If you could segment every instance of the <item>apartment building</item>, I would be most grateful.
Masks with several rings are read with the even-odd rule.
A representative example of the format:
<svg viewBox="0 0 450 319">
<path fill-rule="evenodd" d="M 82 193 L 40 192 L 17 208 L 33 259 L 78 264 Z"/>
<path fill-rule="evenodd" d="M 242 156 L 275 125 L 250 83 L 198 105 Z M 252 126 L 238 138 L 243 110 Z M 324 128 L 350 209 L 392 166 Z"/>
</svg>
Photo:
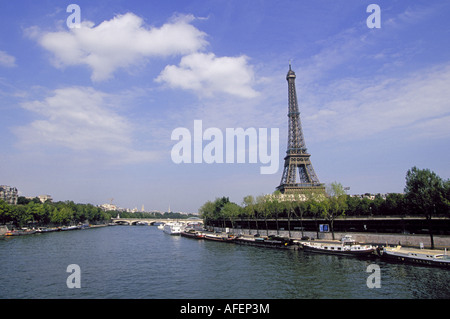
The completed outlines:
<svg viewBox="0 0 450 319">
<path fill-rule="evenodd" d="M 18 200 L 18 192 L 17 188 L 5 185 L 0 185 L 0 200 L 4 200 L 7 203 L 11 205 L 16 205 Z"/>
</svg>

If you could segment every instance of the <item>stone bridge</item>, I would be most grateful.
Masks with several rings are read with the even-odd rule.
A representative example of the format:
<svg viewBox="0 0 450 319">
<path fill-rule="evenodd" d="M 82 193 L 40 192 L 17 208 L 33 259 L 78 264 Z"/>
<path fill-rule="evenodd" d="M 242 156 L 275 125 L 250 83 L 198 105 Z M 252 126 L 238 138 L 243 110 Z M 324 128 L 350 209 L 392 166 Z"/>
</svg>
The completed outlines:
<svg viewBox="0 0 450 319">
<path fill-rule="evenodd" d="M 198 222 L 202 223 L 204 222 L 200 219 L 169 219 L 141 218 L 112 218 L 112 223 L 119 225 L 137 225 L 140 223 L 144 223 L 148 225 L 154 225 L 158 223 L 179 222 L 184 224 L 193 223 L 198 223 Z"/>
</svg>

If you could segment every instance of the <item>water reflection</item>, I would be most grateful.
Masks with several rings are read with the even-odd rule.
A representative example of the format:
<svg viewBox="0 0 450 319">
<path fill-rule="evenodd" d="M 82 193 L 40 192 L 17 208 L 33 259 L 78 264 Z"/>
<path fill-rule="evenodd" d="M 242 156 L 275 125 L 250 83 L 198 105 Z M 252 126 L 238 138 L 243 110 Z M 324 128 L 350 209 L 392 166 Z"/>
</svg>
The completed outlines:
<svg viewBox="0 0 450 319">
<path fill-rule="evenodd" d="M 306 253 L 302 251 L 288 251 L 214 242 L 167 235 L 155 227 L 116 226 L 99 229 L 26 236 L 0 241 L 0 265 L 1 298 L 187 298 L 191 299 L 262 298 L 281 299 L 306 298 L 450 298 L 448 283 L 450 274 L 448 270 L 383 262 L 376 259 L 367 260 L 355 258 Z M 81 267 L 81 289 L 68 289 L 66 285 L 66 266 L 74 263 Z M 379 264 L 381 271 L 381 288 L 369 289 L 366 284 L 369 274 L 365 271 L 371 263 Z"/>
</svg>

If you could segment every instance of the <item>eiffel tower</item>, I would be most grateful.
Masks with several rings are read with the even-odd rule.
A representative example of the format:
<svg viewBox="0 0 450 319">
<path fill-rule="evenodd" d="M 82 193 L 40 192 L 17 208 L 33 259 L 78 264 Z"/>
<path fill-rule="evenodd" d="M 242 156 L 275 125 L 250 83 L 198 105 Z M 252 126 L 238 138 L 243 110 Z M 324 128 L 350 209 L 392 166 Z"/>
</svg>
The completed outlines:
<svg viewBox="0 0 450 319">
<path fill-rule="evenodd" d="M 288 84 L 288 99 L 289 105 L 288 116 L 289 120 L 288 133 L 288 146 L 286 154 L 283 173 L 280 184 L 277 188 L 282 194 L 303 194 L 312 191 L 317 191 L 324 192 L 325 188 L 323 184 L 320 183 L 310 160 L 310 154 L 308 154 L 302 130 L 295 84 L 296 74 L 291 68 L 291 64 L 289 64 L 289 70 L 286 77 Z M 297 184 L 297 168 L 299 173 L 299 181 Z"/>
</svg>

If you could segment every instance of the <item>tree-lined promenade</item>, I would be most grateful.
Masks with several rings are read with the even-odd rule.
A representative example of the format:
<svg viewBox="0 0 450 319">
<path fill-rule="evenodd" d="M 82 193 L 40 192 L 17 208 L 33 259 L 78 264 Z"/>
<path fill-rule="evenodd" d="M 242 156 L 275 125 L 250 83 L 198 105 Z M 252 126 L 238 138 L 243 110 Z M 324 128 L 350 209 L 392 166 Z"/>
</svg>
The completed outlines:
<svg viewBox="0 0 450 319">
<path fill-rule="evenodd" d="M 91 204 L 77 204 L 71 201 L 53 203 L 49 202 L 41 203 L 38 199 L 28 200 L 22 197 L 16 205 L 9 205 L 0 199 L 0 224 L 11 224 L 18 228 L 26 226 L 71 225 L 88 222 L 94 224 L 106 221 L 112 218 L 110 214 Z"/>
<path fill-rule="evenodd" d="M 43 203 L 37 198 L 29 200 L 24 197 L 19 197 L 18 205 L 12 205 L 0 200 L 0 224 L 8 224 L 18 228 L 29 226 L 47 226 L 52 225 L 57 226 L 70 225 L 74 225 L 86 223 L 95 224 L 108 222 L 119 213 L 122 218 L 164 218 L 179 219 L 186 218 L 194 216 L 177 213 L 159 213 L 139 212 L 133 213 L 129 212 L 109 211 L 105 211 L 98 207 L 91 204 L 79 204 L 72 201 L 57 202 L 53 203 L 48 201 Z"/>
<path fill-rule="evenodd" d="M 241 205 L 232 202 L 226 197 L 218 198 L 213 201 L 206 202 L 199 210 L 206 225 L 230 223 L 234 227 L 237 220 L 247 220 L 249 227 L 251 222 L 257 220 L 264 220 L 267 229 L 267 220 L 275 220 L 278 230 L 278 220 L 287 219 L 289 232 L 291 220 L 305 219 L 328 220 L 332 233 L 335 219 L 342 216 L 374 217 L 381 216 L 410 216 L 425 217 L 429 222 L 433 216 L 450 218 L 450 180 L 444 180 L 430 170 L 413 167 L 407 172 L 404 194 L 395 193 L 387 195 L 385 199 L 380 195 L 375 195 L 375 199 L 353 197 L 346 194 L 343 187 L 340 183 L 333 183 L 327 187 L 326 193 L 312 192 L 300 195 L 282 196 L 279 192 L 269 195 L 254 197 L 250 195 L 243 198 Z M 429 227 L 431 240 L 433 243 L 432 234 L 432 228 Z"/>
</svg>

